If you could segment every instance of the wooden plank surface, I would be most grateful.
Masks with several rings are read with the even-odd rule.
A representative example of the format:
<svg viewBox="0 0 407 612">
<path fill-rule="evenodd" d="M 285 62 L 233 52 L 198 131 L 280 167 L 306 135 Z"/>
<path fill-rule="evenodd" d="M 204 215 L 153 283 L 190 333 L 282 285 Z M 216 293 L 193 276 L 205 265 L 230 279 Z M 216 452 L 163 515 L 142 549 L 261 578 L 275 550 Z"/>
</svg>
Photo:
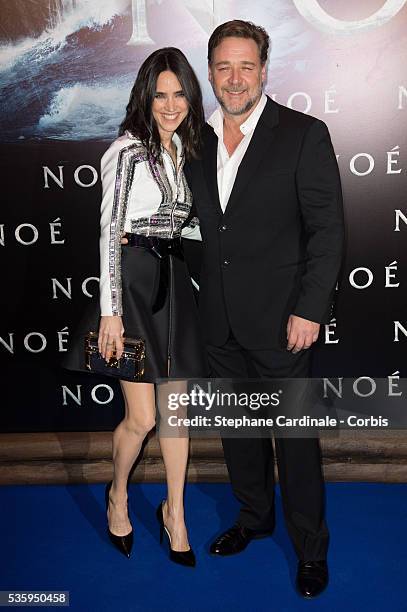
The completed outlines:
<svg viewBox="0 0 407 612">
<path fill-rule="evenodd" d="M 54 484 L 108 482 L 112 473 L 112 432 L 57 432 L 49 433 L 0 434 L 0 484 Z M 321 440 L 324 470 L 326 480 L 339 481 L 407 482 L 407 436 L 404 431 L 380 432 L 366 432 L 342 431 L 339 436 L 324 436 Z M 188 472 L 188 482 L 228 482 L 228 477 L 220 438 L 191 439 Z M 131 480 L 135 482 L 163 482 L 166 478 L 157 437 L 152 433 L 145 445 L 142 458 L 133 471 Z"/>
<path fill-rule="evenodd" d="M 0 462 L 14 460 L 31 460 L 44 458 L 63 459 L 99 459 L 111 457 L 112 441 L 112 432 L 58 432 L 54 433 L 22 433 L 0 434 Z M 379 432 L 341 431 L 339 436 L 321 436 L 321 446 L 324 456 L 337 457 L 351 455 L 369 456 L 378 455 L 384 458 L 394 456 L 407 457 L 407 431 L 397 431 Z M 190 456 L 195 457 L 223 457 L 223 451 L 220 438 L 193 438 L 190 445 Z M 161 454 L 157 437 L 152 433 L 144 449 L 144 457 L 160 457 Z"/>
</svg>

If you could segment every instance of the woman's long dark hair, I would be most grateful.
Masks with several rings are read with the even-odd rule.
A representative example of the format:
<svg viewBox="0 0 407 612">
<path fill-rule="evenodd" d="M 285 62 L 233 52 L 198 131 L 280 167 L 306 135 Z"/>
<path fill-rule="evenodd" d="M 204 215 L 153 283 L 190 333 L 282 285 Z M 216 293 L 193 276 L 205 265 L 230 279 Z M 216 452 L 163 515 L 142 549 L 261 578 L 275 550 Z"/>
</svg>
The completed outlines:
<svg viewBox="0 0 407 612">
<path fill-rule="evenodd" d="M 160 138 L 156 122 L 152 113 L 152 106 L 156 92 L 156 85 L 159 74 L 164 71 L 170 71 L 174 73 L 180 82 L 182 90 L 189 105 L 189 112 L 176 131 L 182 140 L 185 152 L 187 158 L 198 158 L 200 147 L 201 131 L 204 121 L 201 89 L 197 78 L 185 55 L 179 49 L 172 47 L 167 47 L 155 51 L 144 61 L 140 68 L 131 92 L 129 102 L 126 108 L 126 115 L 119 128 L 119 136 L 127 130 L 140 139 L 147 148 L 149 154 L 156 158 L 160 158 Z"/>
</svg>

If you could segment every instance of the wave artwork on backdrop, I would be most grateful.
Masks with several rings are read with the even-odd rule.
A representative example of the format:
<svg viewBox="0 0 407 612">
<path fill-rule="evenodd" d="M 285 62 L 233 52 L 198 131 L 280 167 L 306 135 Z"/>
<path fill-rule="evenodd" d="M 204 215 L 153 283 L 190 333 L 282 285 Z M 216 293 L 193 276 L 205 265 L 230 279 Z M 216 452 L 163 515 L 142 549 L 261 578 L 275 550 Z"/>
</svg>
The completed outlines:
<svg viewBox="0 0 407 612">
<path fill-rule="evenodd" d="M 0 80 L 2 141 L 15 141 L 27 139 L 111 140 L 116 136 L 138 68 L 148 54 L 161 46 L 178 46 L 185 52 L 201 79 L 206 112 L 212 112 L 214 103 L 209 84 L 201 78 L 206 72 L 206 47 L 208 38 L 214 27 L 236 13 L 241 18 L 254 19 L 253 13 L 258 12 L 257 21 L 268 29 L 273 39 L 272 71 L 274 83 L 285 78 L 288 60 L 292 63 L 291 69 L 302 71 L 304 67 L 300 52 L 308 45 L 311 37 L 304 21 L 291 3 L 279 0 L 253 10 L 238 1 L 225 0 L 216 4 L 209 0 L 10 0 L 2 11 L 2 29 L 0 47 Z"/>
</svg>

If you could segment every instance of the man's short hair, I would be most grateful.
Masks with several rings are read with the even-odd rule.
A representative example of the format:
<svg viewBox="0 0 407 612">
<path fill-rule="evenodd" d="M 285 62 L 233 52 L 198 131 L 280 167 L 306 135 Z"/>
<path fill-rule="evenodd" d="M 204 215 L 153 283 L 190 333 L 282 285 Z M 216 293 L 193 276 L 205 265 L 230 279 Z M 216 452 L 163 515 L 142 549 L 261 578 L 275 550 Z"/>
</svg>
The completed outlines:
<svg viewBox="0 0 407 612">
<path fill-rule="evenodd" d="M 270 39 L 265 29 L 250 22 L 241 20 L 232 20 L 219 25 L 213 32 L 208 41 L 208 62 L 211 63 L 214 49 L 219 45 L 224 38 L 233 37 L 245 38 L 254 40 L 258 46 L 261 64 L 264 65 L 267 60 Z"/>
</svg>

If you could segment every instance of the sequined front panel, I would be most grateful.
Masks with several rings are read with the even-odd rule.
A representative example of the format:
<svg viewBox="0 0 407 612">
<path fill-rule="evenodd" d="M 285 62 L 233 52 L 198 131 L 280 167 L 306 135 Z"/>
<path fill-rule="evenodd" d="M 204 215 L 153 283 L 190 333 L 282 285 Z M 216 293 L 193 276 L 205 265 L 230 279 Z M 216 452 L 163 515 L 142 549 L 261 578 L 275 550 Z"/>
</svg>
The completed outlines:
<svg viewBox="0 0 407 612">
<path fill-rule="evenodd" d="M 136 164 L 143 162 L 148 168 L 149 173 L 157 186 L 161 195 L 161 201 L 156 212 L 149 217 L 135 218 L 130 218 L 131 232 L 148 236 L 154 236 L 169 239 L 180 236 L 182 225 L 188 217 L 192 206 L 192 195 L 183 172 L 184 156 L 181 152 L 179 167 L 176 173 L 175 166 L 169 153 L 163 148 L 162 153 L 163 157 L 167 156 L 165 167 L 172 167 L 170 180 L 163 164 L 148 157 L 146 149 L 140 141 L 126 133 L 134 142 L 120 151 L 117 164 L 109 238 L 109 276 L 112 311 L 112 315 L 122 315 L 121 258 L 121 239 L 124 229 L 129 202 L 132 193 L 137 195 L 137 185 L 133 186 L 134 175 Z"/>
<path fill-rule="evenodd" d="M 173 167 L 173 178 L 175 189 L 173 189 L 166 172 L 162 165 L 150 159 L 149 164 L 150 172 L 161 192 L 161 203 L 156 213 L 149 217 L 140 218 L 131 220 L 131 231 L 140 234 L 148 236 L 157 236 L 163 238 L 170 239 L 181 235 L 181 229 L 183 224 L 189 215 L 192 204 L 192 194 L 186 181 L 183 171 L 184 157 L 182 157 L 177 174 Z M 169 155 L 165 150 L 162 155 Z M 169 162 L 173 165 L 172 160 Z"/>
<path fill-rule="evenodd" d="M 122 315 L 121 266 L 121 245 L 120 241 L 123 233 L 129 196 L 132 185 L 135 167 L 137 163 L 148 161 L 145 148 L 140 143 L 136 143 L 122 149 L 119 154 L 117 166 L 112 214 L 110 227 L 109 250 L 109 269 L 112 309 L 113 315 Z"/>
</svg>

